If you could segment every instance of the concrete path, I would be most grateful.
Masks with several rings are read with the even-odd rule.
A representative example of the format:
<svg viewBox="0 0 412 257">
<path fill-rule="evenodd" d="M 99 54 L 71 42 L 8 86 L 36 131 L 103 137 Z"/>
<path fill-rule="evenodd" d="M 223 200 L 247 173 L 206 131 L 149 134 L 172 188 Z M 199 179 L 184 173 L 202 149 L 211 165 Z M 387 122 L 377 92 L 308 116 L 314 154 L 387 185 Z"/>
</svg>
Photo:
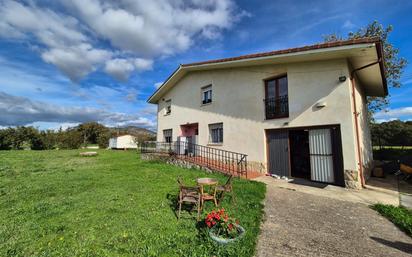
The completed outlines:
<svg viewBox="0 0 412 257">
<path fill-rule="evenodd" d="M 399 205 L 399 195 L 398 191 L 374 185 L 368 185 L 366 189 L 358 190 L 352 190 L 337 186 L 330 185 L 308 181 L 303 179 L 295 179 L 290 182 L 285 181 L 266 176 L 264 176 L 253 179 L 276 187 L 291 189 L 300 192 L 311 194 L 317 196 L 323 196 L 339 200 L 348 201 L 367 204 L 382 203 L 395 205 Z"/>
<path fill-rule="evenodd" d="M 332 197 L 334 193 L 329 189 L 321 189 L 313 190 L 306 186 L 295 186 L 299 189 L 285 187 L 286 183 L 275 182 L 269 177 L 259 179 L 267 181 L 267 193 L 265 201 L 265 220 L 262 226 L 257 248 L 257 256 L 364 256 L 412 256 L 412 239 L 387 220 L 371 209 L 367 205 L 371 197 L 349 197 L 349 201 L 336 196 Z M 324 190 L 322 194 L 316 190 Z"/>
</svg>

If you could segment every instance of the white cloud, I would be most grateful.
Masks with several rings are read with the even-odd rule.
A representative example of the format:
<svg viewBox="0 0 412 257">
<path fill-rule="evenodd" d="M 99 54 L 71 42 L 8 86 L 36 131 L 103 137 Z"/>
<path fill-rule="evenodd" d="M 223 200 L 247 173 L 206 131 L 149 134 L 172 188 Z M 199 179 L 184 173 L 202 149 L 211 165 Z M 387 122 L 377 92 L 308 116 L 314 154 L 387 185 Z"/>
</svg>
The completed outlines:
<svg viewBox="0 0 412 257">
<path fill-rule="evenodd" d="M 151 60 L 140 58 L 129 59 L 125 59 L 115 58 L 117 59 L 113 59 L 106 62 L 105 69 L 106 72 L 118 80 L 122 81 L 126 81 L 129 77 L 132 72 L 136 70 L 137 71 L 143 71 L 152 69 L 153 61 Z"/>
<path fill-rule="evenodd" d="M 217 33 L 220 30 L 230 28 L 233 23 L 239 19 L 238 13 L 244 16 L 245 12 L 237 12 L 234 3 L 230 0 L 224 0 L 202 1 L 195 0 L 183 2 L 184 1 L 163 1 L 159 0 L 145 1 L 122 0 L 115 3 L 98 1 L 99 0 L 76 0 L 69 2 L 64 2 L 73 12 L 77 16 L 101 37 L 110 41 L 113 46 L 125 51 L 129 51 L 146 56 L 154 56 L 164 54 L 171 54 L 177 51 L 184 51 L 192 44 L 192 40 L 195 35 L 199 33 L 203 34 L 207 37 Z"/>
<path fill-rule="evenodd" d="M 356 27 L 356 25 L 349 20 L 346 20 L 342 26 L 343 29 L 352 29 Z"/>
<path fill-rule="evenodd" d="M 242 10 L 238 10 L 232 0 L 221 0 L 201 1 L 197 0 L 181 1 L 168 1 L 158 0 L 146 1 L 124 0 L 114 1 L 88 0 L 58 1 L 62 4 L 49 5 L 46 7 L 33 1 L 28 1 L 24 3 L 8 0 L 0 0 L 0 37 L 10 38 L 28 41 L 41 51 L 43 60 L 56 66 L 73 81 L 78 81 L 101 65 L 105 64 L 105 70 L 117 79 L 124 80 L 133 72 L 151 69 L 153 63 L 152 58 L 168 55 L 187 50 L 198 37 L 213 39 L 218 38 L 223 30 L 228 29 L 237 21 L 248 14 Z M 111 46 L 101 47 L 108 41 Z M 57 6 L 61 7 L 58 11 L 51 9 Z M 127 59 L 121 62 L 117 59 Z"/>
<path fill-rule="evenodd" d="M 386 111 L 381 111 L 375 114 L 374 117 L 374 118 L 378 120 L 387 121 L 396 119 L 407 120 L 412 120 L 412 107 L 402 107 L 400 108 L 390 109 Z"/>
<path fill-rule="evenodd" d="M 93 49 L 91 45 L 86 44 L 82 44 L 77 46 L 62 48 L 54 48 L 43 53 L 42 57 L 45 62 L 51 63 L 55 65 L 65 74 L 73 81 L 78 81 L 85 76 L 96 69 L 96 66 L 103 62 L 111 57 L 111 53 L 105 50 Z"/>
<path fill-rule="evenodd" d="M 139 71 L 151 70 L 153 67 L 153 60 L 145 59 L 141 58 L 137 58 L 133 60 L 135 61 L 134 62 L 135 68 Z"/>
<path fill-rule="evenodd" d="M 155 129 L 155 122 L 147 117 L 143 117 L 137 114 L 129 114 L 118 112 L 109 112 L 101 109 L 86 107 L 78 107 L 74 106 L 66 107 L 50 104 L 38 101 L 32 101 L 28 98 L 15 96 L 0 92 L 0 113 L 3 113 L 0 117 L 0 126 L 14 126 L 35 124 L 40 122 L 57 123 L 66 123 L 71 124 L 92 121 L 97 121 L 109 126 L 120 126 L 133 125 L 151 129 Z"/>
<path fill-rule="evenodd" d="M 163 86 L 161 85 L 165 82 L 158 82 L 154 84 L 154 86 L 157 90 L 160 86 Z"/>
</svg>

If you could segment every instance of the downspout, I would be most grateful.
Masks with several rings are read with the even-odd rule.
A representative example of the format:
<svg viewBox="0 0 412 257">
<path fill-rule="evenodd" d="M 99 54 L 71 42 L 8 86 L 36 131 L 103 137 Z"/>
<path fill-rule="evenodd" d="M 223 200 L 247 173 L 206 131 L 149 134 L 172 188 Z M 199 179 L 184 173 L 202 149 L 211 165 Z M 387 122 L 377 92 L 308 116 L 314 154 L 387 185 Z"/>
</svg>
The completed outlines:
<svg viewBox="0 0 412 257">
<path fill-rule="evenodd" d="M 357 111 L 357 107 L 355 91 L 355 79 L 354 77 L 356 72 L 358 71 L 377 64 L 381 62 L 380 58 L 378 61 L 368 64 L 359 68 L 355 69 L 351 72 L 350 80 L 351 82 L 352 92 L 353 106 L 354 110 L 353 112 L 355 123 L 355 131 L 357 148 L 358 158 L 358 163 L 361 182 L 361 186 L 365 188 L 365 180 L 363 172 L 363 164 L 361 151 L 360 140 L 359 124 L 358 119 L 359 114 Z"/>
</svg>

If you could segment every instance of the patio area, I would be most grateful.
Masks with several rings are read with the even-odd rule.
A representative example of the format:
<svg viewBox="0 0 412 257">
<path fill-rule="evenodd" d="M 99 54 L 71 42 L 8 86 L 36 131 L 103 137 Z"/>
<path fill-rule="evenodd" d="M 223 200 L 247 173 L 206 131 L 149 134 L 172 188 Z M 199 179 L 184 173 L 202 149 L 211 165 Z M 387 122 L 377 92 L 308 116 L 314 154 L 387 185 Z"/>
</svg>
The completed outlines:
<svg viewBox="0 0 412 257">
<path fill-rule="evenodd" d="M 399 205 L 399 193 L 394 186 L 391 186 L 392 181 L 389 183 L 372 178 L 368 182 L 366 188 L 361 190 L 356 190 L 348 189 L 343 187 L 319 183 L 303 179 L 292 179 L 287 181 L 266 176 L 262 176 L 254 179 L 254 180 L 262 182 L 269 186 L 273 186 L 279 188 L 287 189 L 308 194 L 315 196 L 325 197 L 337 200 L 353 202 L 354 203 L 360 203 L 368 205 L 374 204 L 379 202 L 386 204 Z M 377 185 L 379 181 L 381 185 Z"/>
<path fill-rule="evenodd" d="M 383 201 L 387 203 L 397 203 L 396 194 L 375 190 L 371 188 L 357 191 L 331 186 L 320 188 L 313 185 L 306 185 L 281 181 L 268 177 L 263 177 L 256 179 L 267 184 L 267 190 L 265 202 L 265 220 L 261 227 L 256 256 L 260 257 L 273 256 L 409 256 L 412 252 L 412 239 L 397 228 L 394 224 L 371 209 L 368 205 L 377 201 Z"/>
</svg>

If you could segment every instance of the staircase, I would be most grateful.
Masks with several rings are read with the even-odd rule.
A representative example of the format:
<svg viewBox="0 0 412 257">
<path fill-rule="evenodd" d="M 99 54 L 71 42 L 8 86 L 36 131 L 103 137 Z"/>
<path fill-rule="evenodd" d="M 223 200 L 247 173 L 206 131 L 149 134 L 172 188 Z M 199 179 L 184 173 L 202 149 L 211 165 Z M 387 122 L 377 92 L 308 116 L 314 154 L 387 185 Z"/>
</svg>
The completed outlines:
<svg viewBox="0 0 412 257">
<path fill-rule="evenodd" d="M 140 148 L 141 153 L 147 153 L 166 154 L 209 169 L 215 171 L 226 174 L 232 174 L 240 177 L 247 178 L 249 177 L 247 163 L 247 155 L 245 154 L 218 149 L 206 146 L 190 143 L 188 142 L 176 141 L 174 142 L 145 142 L 141 143 Z"/>
</svg>

